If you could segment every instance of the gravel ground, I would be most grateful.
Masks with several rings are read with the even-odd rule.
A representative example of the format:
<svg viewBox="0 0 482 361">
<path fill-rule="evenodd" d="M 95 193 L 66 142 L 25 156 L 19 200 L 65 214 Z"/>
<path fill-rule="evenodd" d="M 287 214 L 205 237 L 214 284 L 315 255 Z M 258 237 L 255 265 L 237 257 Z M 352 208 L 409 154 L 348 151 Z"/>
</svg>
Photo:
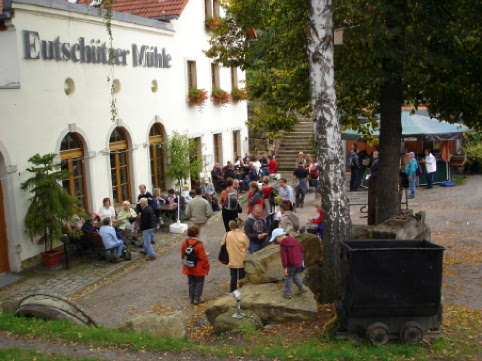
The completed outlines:
<svg viewBox="0 0 482 361">
<path fill-rule="evenodd" d="M 482 309 L 482 201 L 482 175 L 473 175 L 467 179 L 465 185 L 449 188 L 437 187 L 432 190 L 421 188 L 409 206 L 416 211 L 425 210 L 427 214 L 427 222 L 432 231 L 432 241 L 446 247 L 443 292 L 443 302 L 449 304 L 460 304 L 469 308 Z M 181 273 L 180 254 L 179 242 L 158 251 L 158 260 L 151 262 L 139 261 L 126 267 L 123 272 L 73 297 L 98 323 L 110 327 L 115 327 L 134 315 L 146 313 L 162 313 L 177 310 L 185 311 L 193 321 L 191 327 L 208 326 L 203 313 L 205 305 L 191 306 L 187 296 L 187 278 Z M 200 359 L 196 355 L 184 354 L 175 355 L 148 353 L 141 354 L 124 350 L 108 349 L 92 349 L 79 345 L 65 345 L 61 343 L 22 339 L 0 332 L 0 348 L 13 347 L 26 348 L 78 357 L 90 357 L 108 360 L 167 360 Z M 219 212 L 207 225 L 207 249 L 211 263 L 211 271 L 205 282 L 204 298 L 212 299 L 228 293 L 229 272 L 227 267 L 217 262 L 217 255 L 224 230 Z M 356 224 L 363 224 L 367 221 L 359 211 L 359 207 L 351 207 L 352 222 Z M 307 206 L 298 212 L 302 220 L 317 216 L 313 207 Z M 244 357 L 245 360 L 258 360 L 259 358 Z M 207 360 L 217 360 L 217 358 L 203 358 Z"/>
</svg>

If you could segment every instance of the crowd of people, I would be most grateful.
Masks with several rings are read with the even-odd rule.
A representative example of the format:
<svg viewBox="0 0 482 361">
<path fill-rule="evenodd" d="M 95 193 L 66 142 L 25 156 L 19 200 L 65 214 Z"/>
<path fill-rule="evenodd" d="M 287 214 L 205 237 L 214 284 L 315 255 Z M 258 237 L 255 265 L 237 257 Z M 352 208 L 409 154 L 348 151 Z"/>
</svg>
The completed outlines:
<svg viewBox="0 0 482 361">
<path fill-rule="evenodd" d="M 139 252 L 146 255 L 146 260 L 151 261 L 157 259 L 153 249 L 155 228 L 160 228 L 165 221 L 165 213 L 170 212 L 175 220 L 178 208 L 181 215 L 193 223 L 187 233 L 188 237 L 181 244 L 181 253 L 183 258 L 187 249 L 192 249 L 198 261 L 195 267 L 183 266 L 183 273 L 188 276 L 189 298 L 193 304 L 201 304 L 204 279 L 209 272 L 210 267 L 205 248 L 205 225 L 215 212 L 221 211 L 224 226 L 226 233 L 222 241 L 229 255 L 230 291 L 234 291 L 237 287 L 238 281 L 245 277 L 244 260 L 247 254 L 254 253 L 273 242 L 281 244 L 283 251 L 281 255 L 286 277 L 286 286 L 283 295 L 287 298 L 291 298 L 291 281 L 297 284 L 301 293 L 306 290 L 297 276 L 299 254 L 294 256 L 289 253 L 295 249 L 298 254 L 302 246 L 293 248 L 293 244 L 299 243 L 295 238 L 301 231 L 300 221 L 295 212 L 295 206 L 303 207 L 304 197 L 310 186 L 319 184 L 319 172 L 312 180 L 310 168 L 314 166 L 309 157 L 303 157 L 304 163 L 299 162 L 290 185 L 286 178 L 279 179 L 276 184 L 272 184 L 278 171 L 276 161 L 273 156 L 261 154 L 257 156 L 238 157 L 235 162 L 229 162 L 223 167 L 216 163 L 211 172 L 211 178 L 205 176 L 194 190 L 185 185 L 180 193 L 170 188 L 164 195 L 158 187 L 149 192 L 144 184 L 140 185 L 136 203 L 132 204 L 127 200 L 122 203 L 122 208 L 116 211 L 109 198 L 104 198 L 98 213 L 91 213 L 81 227 L 85 232 L 97 232 L 102 239 L 105 249 L 113 253 L 112 262 L 121 262 L 129 239 L 142 248 Z M 246 193 L 247 209 L 247 218 L 245 222 L 239 216 L 242 211 L 241 202 L 243 193 Z M 136 238 L 142 234 L 142 243 Z M 279 212 L 275 213 L 275 206 L 279 206 Z"/>
</svg>

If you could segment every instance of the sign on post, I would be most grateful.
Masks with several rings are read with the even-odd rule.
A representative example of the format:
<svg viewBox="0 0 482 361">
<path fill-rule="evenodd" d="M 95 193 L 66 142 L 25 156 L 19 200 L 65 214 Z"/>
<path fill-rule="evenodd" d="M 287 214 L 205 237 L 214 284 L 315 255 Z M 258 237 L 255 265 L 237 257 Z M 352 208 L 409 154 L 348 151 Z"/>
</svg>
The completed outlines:
<svg viewBox="0 0 482 361">
<path fill-rule="evenodd" d="M 368 203 L 368 192 L 366 191 L 358 191 L 354 192 L 348 192 L 348 198 L 350 205 L 367 205 Z"/>
</svg>

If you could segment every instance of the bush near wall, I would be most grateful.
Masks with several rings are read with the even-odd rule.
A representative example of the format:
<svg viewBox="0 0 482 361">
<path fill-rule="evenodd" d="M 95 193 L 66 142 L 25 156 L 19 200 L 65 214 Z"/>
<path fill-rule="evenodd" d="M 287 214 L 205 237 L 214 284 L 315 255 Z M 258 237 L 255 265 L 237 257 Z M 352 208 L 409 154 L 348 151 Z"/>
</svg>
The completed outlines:
<svg viewBox="0 0 482 361">
<path fill-rule="evenodd" d="M 471 172 L 478 173 L 482 173 L 482 142 L 473 140 L 475 141 L 471 141 L 464 147 L 467 154 L 467 165 Z"/>
</svg>

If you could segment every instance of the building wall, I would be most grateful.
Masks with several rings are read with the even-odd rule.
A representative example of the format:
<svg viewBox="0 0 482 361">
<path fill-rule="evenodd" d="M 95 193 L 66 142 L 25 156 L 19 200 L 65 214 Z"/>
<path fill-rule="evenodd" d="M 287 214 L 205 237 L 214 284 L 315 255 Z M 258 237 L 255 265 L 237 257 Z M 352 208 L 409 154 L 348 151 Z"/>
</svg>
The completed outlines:
<svg viewBox="0 0 482 361">
<path fill-rule="evenodd" d="M 116 126 L 122 126 L 128 134 L 132 201 L 136 199 L 139 183 L 151 184 L 151 172 L 149 160 L 148 133 L 155 122 L 161 123 L 168 137 L 173 131 L 186 132 L 193 137 L 202 137 L 202 153 L 209 160 L 213 160 L 213 132 L 221 132 L 223 136 L 223 160 L 232 160 L 232 130 L 241 130 L 242 139 L 248 136 L 246 128 L 247 111 L 245 102 L 220 107 L 209 101 L 203 109 L 187 104 L 187 60 L 197 60 L 198 88 L 211 89 L 210 60 L 201 52 L 208 47 L 207 40 L 209 35 L 204 28 L 204 7 L 201 1 L 190 1 L 180 18 L 164 26 L 151 26 L 154 21 L 123 14 L 123 20 L 112 20 L 113 48 L 132 50 L 132 44 L 152 46 L 165 49 L 172 58 L 170 68 L 133 67 L 131 53 L 126 56 L 127 65 L 90 64 L 70 61 L 25 59 L 24 30 L 38 32 L 41 40 L 54 41 L 58 36 L 61 43 L 75 44 L 82 36 L 87 43 L 92 40 L 109 43 L 103 18 L 84 6 L 57 1 L 35 0 L 36 5 L 29 1 L 14 2 L 14 17 L 8 24 L 8 31 L 0 33 L 0 46 L 8 46 L 9 54 L 17 49 L 16 61 L 0 61 L 0 80 L 6 79 L 7 68 L 18 68 L 19 86 L 8 87 L 0 83 L 1 128 L 0 145 L 5 170 L 2 181 L 9 247 L 10 269 L 19 272 L 22 261 L 37 255 L 42 246 L 35 246 L 24 234 L 23 219 L 29 204 L 27 194 L 20 190 L 20 183 L 28 178 L 29 157 L 36 153 L 59 152 L 62 139 L 69 132 L 77 133 L 83 141 L 85 156 L 89 210 L 97 212 L 104 197 L 112 197 L 112 184 L 110 171 L 109 138 Z M 116 97 L 118 114 L 115 121 L 111 121 L 110 102 L 110 85 L 107 78 L 119 80 L 121 87 Z M 221 88 L 230 90 L 230 69 L 220 69 Z M 63 86 L 69 77 L 75 84 L 75 90 L 68 96 Z M 157 93 L 151 90 L 153 80 L 158 82 Z M 239 80 L 245 79 L 242 72 L 238 71 Z M 212 164 L 207 164 L 205 170 L 212 170 Z M 37 49 L 29 48 L 34 55 Z"/>
</svg>

